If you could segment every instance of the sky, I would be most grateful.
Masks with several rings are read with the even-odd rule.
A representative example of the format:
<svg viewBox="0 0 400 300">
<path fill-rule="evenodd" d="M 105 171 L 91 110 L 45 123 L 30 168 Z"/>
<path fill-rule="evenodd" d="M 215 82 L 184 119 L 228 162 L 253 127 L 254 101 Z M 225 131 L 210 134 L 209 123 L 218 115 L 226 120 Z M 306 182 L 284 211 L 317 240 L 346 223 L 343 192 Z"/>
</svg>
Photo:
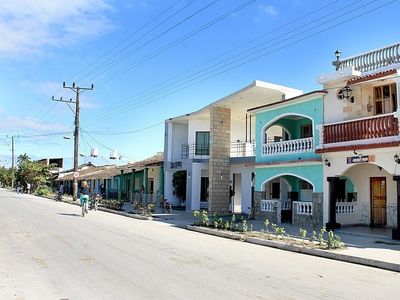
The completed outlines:
<svg viewBox="0 0 400 300">
<path fill-rule="evenodd" d="M 318 75 L 333 71 L 334 52 L 339 48 L 344 58 L 399 42 L 398 14 L 400 10 L 400 0 L 282 0 L 278 1 L 256 0 L 106 0 L 0 0 L 0 165 L 11 165 L 11 136 L 15 136 L 15 156 L 26 153 L 33 159 L 56 157 L 64 157 L 72 167 L 74 114 L 66 103 L 52 101 L 52 95 L 57 99 L 76 99 L 71 90 L 63 88 L 63 81 L 68 86 L 90 87 L 93 83 L 94 90 L 82 92 L 80 96 L 80 162 L 92 161 L 96 164 L 118 164 L 145 159 L 163 150 L 164 136 L 164 120 L 194 111 L 246 86 L 256 79 L 299 89 L 306 92 L 321 88 L 316 81 Z M 99 158 L 95 160 L 89 157 L 91 148 L 98 148 Z M 109 160 L 110 150 L 117 150 L 120 160 Z"/>
</svg>

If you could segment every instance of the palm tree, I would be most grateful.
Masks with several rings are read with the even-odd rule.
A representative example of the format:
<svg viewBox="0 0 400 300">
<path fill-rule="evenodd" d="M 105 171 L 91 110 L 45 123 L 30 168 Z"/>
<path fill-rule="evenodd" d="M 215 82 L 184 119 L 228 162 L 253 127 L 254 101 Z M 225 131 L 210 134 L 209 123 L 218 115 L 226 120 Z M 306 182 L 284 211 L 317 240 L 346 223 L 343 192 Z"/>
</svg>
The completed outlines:
<svg viewBox="0 0 400 300">
<path fill-rule="evenodd" d="M 31 158 L 25 153 L 20 155 L 17 158 L 17 163 L 20 164 L 22 163 L 31 161 Z"/>
</svg>

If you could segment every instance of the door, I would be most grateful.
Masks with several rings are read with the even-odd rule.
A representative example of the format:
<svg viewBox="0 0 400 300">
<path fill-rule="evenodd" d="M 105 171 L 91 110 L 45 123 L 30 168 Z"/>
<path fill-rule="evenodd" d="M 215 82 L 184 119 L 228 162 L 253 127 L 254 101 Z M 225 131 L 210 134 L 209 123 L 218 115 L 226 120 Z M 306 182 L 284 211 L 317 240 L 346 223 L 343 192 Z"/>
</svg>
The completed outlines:
<svg viewBox="0 0 400 300">
<path fill-rule="evenodd" d="M 372 177 L 370 179 L 371 201 L 371 225 L 375 225 L 382 226 L 386 225 L 386 200 L 387 202 L 386 195 L 386 177 Z"/>
</svg>

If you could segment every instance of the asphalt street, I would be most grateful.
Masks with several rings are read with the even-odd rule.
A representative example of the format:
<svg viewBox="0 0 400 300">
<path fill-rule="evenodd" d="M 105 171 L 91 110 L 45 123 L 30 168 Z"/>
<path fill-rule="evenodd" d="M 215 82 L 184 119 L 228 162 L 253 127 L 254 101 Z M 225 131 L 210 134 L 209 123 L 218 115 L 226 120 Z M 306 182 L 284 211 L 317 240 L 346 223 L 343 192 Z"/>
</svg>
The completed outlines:
<svg viewBox="0 0 400 300">
<path fill-rule="evenodd" d="M 269 248 L 211 236 L 189 231 L 161 222 L 137 220 L 99 211 L 91 211 L 83 219 L 80 214 L 80 207 L 28 195 L 20 195 L 0 189 L 0 299 L 386 299 L 398 299 L 400 290 L 400 274 L 392 272 Z"/>
</svg>

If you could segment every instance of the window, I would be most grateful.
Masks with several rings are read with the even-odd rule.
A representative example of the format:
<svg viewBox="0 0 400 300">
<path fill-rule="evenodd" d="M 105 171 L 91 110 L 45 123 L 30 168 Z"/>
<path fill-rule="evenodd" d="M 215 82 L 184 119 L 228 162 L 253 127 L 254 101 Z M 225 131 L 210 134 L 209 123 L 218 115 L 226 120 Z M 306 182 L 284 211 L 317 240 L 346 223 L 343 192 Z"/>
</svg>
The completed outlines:
<svg viewBox="0 0 400 300">
<path fill-rule="evenodd" d="M 196 132 L 196 138 L 195 151 L 195 155 L 209 155 L 210 134 L 210 132 L 208 131 L 198 131 L 200 132 Z"/>
<path fill-rule="evenodd" d="M 302 125 L 300 128 L 301 132 L 300 133 L 300 138 L 308 138 L 313 136 L 312 133 L 312 124 L 308 124 L 306 125 Z"/>
<path fill-rule="evenodd" d="M 374 87 L 374 95 L 375 109 L 375 113 L 376 115 L 381 114 L 390 113 L 396 110 L 397 110 L 397 97 L 396 84 L 392 84 L 388 85 L 385 85 L 377 87 Z"/>
<path fill-rule="evenodd" d="M 299 182 L 300 188 L 300 190 L 311 190 L 313 189 L 312 185 L 308 182 L 304 180 L 300 180 Z"/>
</svg>

